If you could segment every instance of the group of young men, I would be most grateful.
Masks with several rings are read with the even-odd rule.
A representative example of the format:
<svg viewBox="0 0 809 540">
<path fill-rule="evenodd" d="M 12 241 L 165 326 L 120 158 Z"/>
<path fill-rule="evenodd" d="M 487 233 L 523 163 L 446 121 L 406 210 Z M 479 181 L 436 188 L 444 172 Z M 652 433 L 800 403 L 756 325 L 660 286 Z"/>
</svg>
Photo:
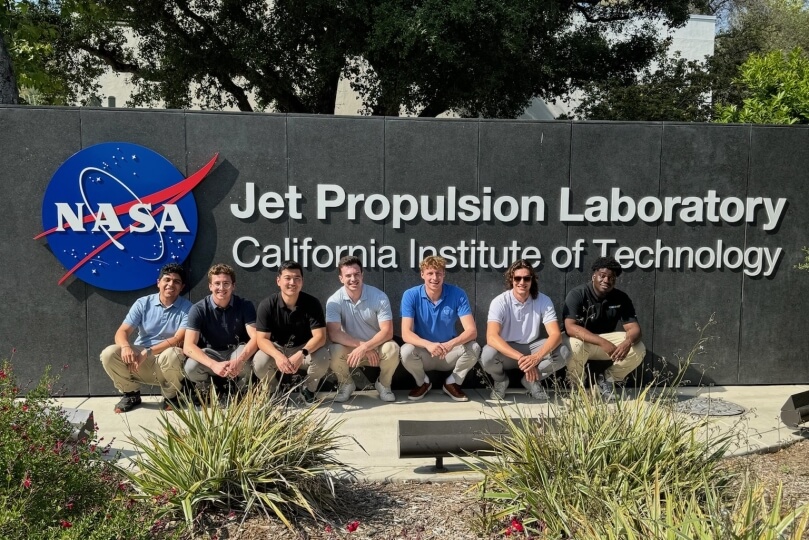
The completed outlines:
<svg viewBox="0 0 809 540">
<path fill-rule="evenodd" d="M 549 398 L 540 382 L 565 366 L 571 384 L 581 384 L 588 359 L 611 360 L 613 364 L 597 379 L 603 398 L 612 399 L 627 375 L 642 362 L 645 352 L 634 308 L 629 296 L 614 287 L 623 269 L 613 258 L 598 258 L 592 266 L 592 280 L 571 290 L 565 301 L 561 329 L 552 301 L 539 291 L 538 277 L 533 266 L 525 260 L 514 261 L 505 274 L 506 290 L 491 301 L 487 321 L 486 344 L 481 350 L 470 300 L 461 288 L 445 283 L 446 261 L 438 255 L 425 258 L 420 265 L 422 284 L 406 290 L 401 300 L 401 348 L 394 338 L 393 317 L 389 298 L 382 290 L 364 283 L 362 263 L 357 257 L 346 256 L 337 263 L 341 287 L 327 300 L 325 312 L 319 300 L 303 291 L 303 266 L 291 260 L 283 263 L 276 274 L 277 291 L 261 302 L 256 310 L 252 302 L 234 294 L 237 276 L 229 265 L 216 264 L 207 271 L 210 294 L 194 305 L 180 295 L 187 281 L 183 267 L 172 263 L 162 268 L 157 283 L 158 292 L 138 299 L 115 334 L 115 343 L 101 351 L 102 365 L 123 396 L 114 411 L 124 413 L 141 404 L 141 384 L 160 385 L 165 410 L 179 406 L 179 394 L 185 377 L 199 393 L 206 393 L 213 379 L 231 381 L 237 389 L 245 389 L 252 374 L 276 387 L 280 374 L 302 375 L 300 393 L 305 403 L 315 402 L 318 387 L 330 368 L 339 382 L 334 402 L 348 402 L 356 388 L 350 370 L 363 366 L 379 367 L 380 375 L 374 386 L 383 402 L 397 400 L 390 386 L 399 362 L 415 381 L 408 399 L 421 400 L 433 387 L 427 371 L 448 372 L 441 390 L 455 401 L 469 401 L 461 387 L 468 373 L 479 362 L 492 380 L 492 399 L 504 399 L 509 383 L 508 370 L 520 370 L 522 386 L 538 401 Z"/>
</svg>

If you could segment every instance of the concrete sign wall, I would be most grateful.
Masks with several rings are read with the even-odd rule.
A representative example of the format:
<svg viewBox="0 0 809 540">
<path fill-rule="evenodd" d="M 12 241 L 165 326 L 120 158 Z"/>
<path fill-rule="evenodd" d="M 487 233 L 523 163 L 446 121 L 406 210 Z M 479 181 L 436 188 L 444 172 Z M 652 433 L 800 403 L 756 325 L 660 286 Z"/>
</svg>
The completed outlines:
<svg viewBox="0 0 809 540">
<path fill-rule="evenodd" d="M 324 301 L 338 286 L 335 261 L 351 251 L 366 260 L 366 281 L 387 291 L 396 313 L 403 290 L 420 282 L 417 266 L 422 257 L 438 252 L 450 261 L 447 281 L 463 287 L 474 304 L 480 342 L 485 343 L 485 320 L 490 300 L 503 289 L 502 270 L 517 257 L 534 260 L 540 272 L 540 288 L 560 307 L 566 292 L 587 278 L 590 264 L 598 255 L 615 255 L 627 269 L 617 285 L 634 298 L 649 354 L 647 371 L 688 352 L 696 338 L 695 325 L 717 317 L 700 367 L 689 372 L 690 383 L 763 384 L 809 382 L 807 314 L 808 275 L 792 268 L 801 260 L 809 209 L 804 202 L 809 165 L 807 128 L 648 123 L 592 123 L 361 118 L 125 110 L 0 107 L 0 151 L 3 187 L 0 254 L 6 266 L 3 289 L 7 311 L 0 321 L 0 349 L 24 378 L 36 378 L 49 363 L 59 373 L 68 395 L 101 395 L 115 392 L 97 360 L 135 298 L 152 290 L 112 291 L 92 285 L 72 274 L 57 284 L 70 270 L 55 257 L 47 237 L 37 239 L 55 202 L 44 197 L 57 170 L 74 154 L 97 144 L 115 142 L 140 145 L 167 159 L 186 181 L 217 156 L 214 167 L 191 190 L 197 211 L 192 249 L 156 250 L 156 257 L 184 258 L 192 279 L 186 293 L 193 302 L 207 294 L 206 271 L 216 261 L 237 267 L 237 293 L 257 303 L 274 290 L 277 263 L 293 257 L 306 265 L 304 288 Z M 105 237 L 131 234 L 116 225 L 112 204 L 100 208 L 88 189 L 80 200 L 62 201 L 57 222 L 93 218 Z M 122 159 L 98 167 L 138 194 L 138 168 L 129 170 Z M 100 274 L 113 270 L 103 251 L 118 249 L 94 243 L 86 255 Z M 154 220 L 154 225 L 181 236 L 182 211 Z"/>
</svg>

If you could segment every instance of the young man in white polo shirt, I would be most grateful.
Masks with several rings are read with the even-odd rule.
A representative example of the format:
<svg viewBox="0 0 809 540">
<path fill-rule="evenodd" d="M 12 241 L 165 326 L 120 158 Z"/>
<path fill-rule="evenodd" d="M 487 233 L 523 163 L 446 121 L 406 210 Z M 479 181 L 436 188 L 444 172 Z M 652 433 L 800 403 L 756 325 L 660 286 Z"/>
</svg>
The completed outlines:
<svg viewBox="0 0 809 540">
<path fill-rule="evenodd" d="M 339 386 L 334 402 L 344 402 L 349 400 L 356 388 L 349 371 L 362 366 L 380 367 L 380 376 L 374 385 L 382 401 L 395 402 L 395 396 L 391 390 L 392 379 L 399 362 L 399 346 L 392 340 L 393 334 L 392 314 L 389 299 L 385 293 L 377 288 L 363 283 L 363 271 L 361 261 L 355 256 L 345 256 L 338 263 L 339 280 L 344 285 L 328 299 L 326 306 L 326 324 L 329 338 L 331 355 L 330 366 L 337 377 Z"/>
<path fill-rule="evenodd" d="M 539 382 L 565 366 L 571 352 L 562 342 L 561 330 L 553 304 L 547 296 L 539 292 L 537 275 L 532 265 L 524 260 L 518 260 L 509 267 L 505 275 L 508 290 L 494 298 L 491 302 L 487 320 L 487 343 L 481 354 L 481 366 L 493 379 L 492 399 L 504 399 L 509 383 L 505 370 L 519 369 L 523 372 L 522 383 L 534 399 L 548 400 L 547 394 Z M 548 335 L 548 339 L 539 339 L 543 325 Z"/>
</svg>

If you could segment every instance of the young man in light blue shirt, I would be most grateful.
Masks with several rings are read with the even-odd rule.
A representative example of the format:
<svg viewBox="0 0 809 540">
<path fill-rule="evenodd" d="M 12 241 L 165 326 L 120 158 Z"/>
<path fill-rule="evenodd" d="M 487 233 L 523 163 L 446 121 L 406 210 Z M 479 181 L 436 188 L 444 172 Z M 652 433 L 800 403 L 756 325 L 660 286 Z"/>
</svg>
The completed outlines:
<svg viewBox="0 0 809 540">
<path fill-rule="evenodd" d="M 115 385 L 124 395 L 115 408 L 116 413 L 128 412 L 142 403 L 140 389 L 142 384 L 159 385 L 164 398 L 163 409 L 169 410 L 177 406 L 177 394 L 182 385 L 184 356 L 182 350 L 188 314 L 193 304 L 180 296 L 186 281 L 186 274 L 181 265 L 169 264 L 161 268 L 157 283 L 158 293 L 138 298 L 114 336 L 115 344 L 109 346 L 102 351 L 100 356 L 103 367 Z M 137 335 L 133 345 L 129 341 L 136 331 Z"/>
</svg>

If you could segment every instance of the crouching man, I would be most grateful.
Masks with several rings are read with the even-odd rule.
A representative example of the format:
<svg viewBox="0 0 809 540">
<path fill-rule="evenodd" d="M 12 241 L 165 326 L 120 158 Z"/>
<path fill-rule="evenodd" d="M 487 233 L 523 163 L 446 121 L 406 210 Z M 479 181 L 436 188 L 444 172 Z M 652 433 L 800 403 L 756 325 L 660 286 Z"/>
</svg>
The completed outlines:
<svg viewBox="0 0 809 540">
<path fill-rule="evenodd" d="M 564 366 L 571 355 L 568 347 L 562 344 L 562 336 L 555 310 L 549 297 L 539 292 L 537 275 L 533 267 L 525 260 L 518 260 L 509 267 L 505 275 L 507 291 L 494 298 L 490 305 L 487 321 L 487 345 L 482 349 L 481 362 L 483 368 L 493 379 L 492 399 L 503 400 L 510 381 L 505 371 L 519 369 L 524 373 L 521 382 L 535 400 L 548 400 L 548 395 L 539 382 Z M 539 339 L 543 325 L 548 335 L 548 339 Z"/>
<path fill-rule="evenodd" d="M 246 387 L 252 368 L 252 358 L 258 349 L 255 330 L 256 312 L 252 302 L 234 294 L 236 283 L 235 271 L 227 264 L 216 264 L 208 270 L 208 286 L 211 293 L 194 305 L 189 314 L 184 343 L 184 351 L 188 358 L 185 364 L 186 377 L 195 384 L 197 392 L 203 396 L 209 391 L 211 375 L 236 380 L 237 387 L 242 390 Z"/>
<path fill-rule="evenodd" d="M 160 386 L 163 401 L 162 406 L 165 411 L 177 406 L 177 395 L 182 385 L 184 356 L 181 347 L 183 343 L 188 314 L 192 306 L 190 301 L 180 296 L 186 281 L 185 270 L 178 264 L 169 264 L 161 268 L 157 282 L 158 293 L 139 298 L 131 308 L 115 335 L 113 344 L 103 350 L 100 356 L 103 367 L 115 385 L 124 395 L 115 407 L 115 413 L 128 412 L 142 403 L 140 391 L 142 384 Z M 130 344 L 130 338 L 137 332 L 134 344 Z"/>
<path fill-rule="evenodd" d="M 364 285 L 361 261 L 355 256 L 345 256 L 338 263 L 339 279 L 343 286 L 328 299 L 326 307 L 326 325 L 330 342 L 331 368 L 338 378 L 338 390 L 334 402 L 347 402 L 356 388 L 349 370 L 363 366 L 380 367 L 380 376 L 374 385 L 382 401 L 393 402 L 396 398 L 391 389 L 392 378 L 399 363 L 399 347 L 393 340 L 392 314 L 389 299 L 384 292 L 370 285 Z"/>
<path fill-rule="evenodd" d="M 569 339 L 572 356 L 567 365 L 568 380 L 573 384 L 581 384 L 587 360 L 612 360 L 612 365 L 598 379 L 599 390 L 606 401 L 614 401 L 616 393 L 623 392 L 625 377 L 635 369 L 643 360 L 646 350 L 641 340 L 641 329 L 636 316 L 634 305 L 627 294 L 615 288 L 616 283 L 623 270 L 620 265 L 613 257 L 600 257 L 591 266 L 592 274 L 590 281 L 571 290 L 567 296 L 563 312 L 565 328 Z M 619 322 L 622 326 L 622 331 L 615 331 Z"/>
</svg>

